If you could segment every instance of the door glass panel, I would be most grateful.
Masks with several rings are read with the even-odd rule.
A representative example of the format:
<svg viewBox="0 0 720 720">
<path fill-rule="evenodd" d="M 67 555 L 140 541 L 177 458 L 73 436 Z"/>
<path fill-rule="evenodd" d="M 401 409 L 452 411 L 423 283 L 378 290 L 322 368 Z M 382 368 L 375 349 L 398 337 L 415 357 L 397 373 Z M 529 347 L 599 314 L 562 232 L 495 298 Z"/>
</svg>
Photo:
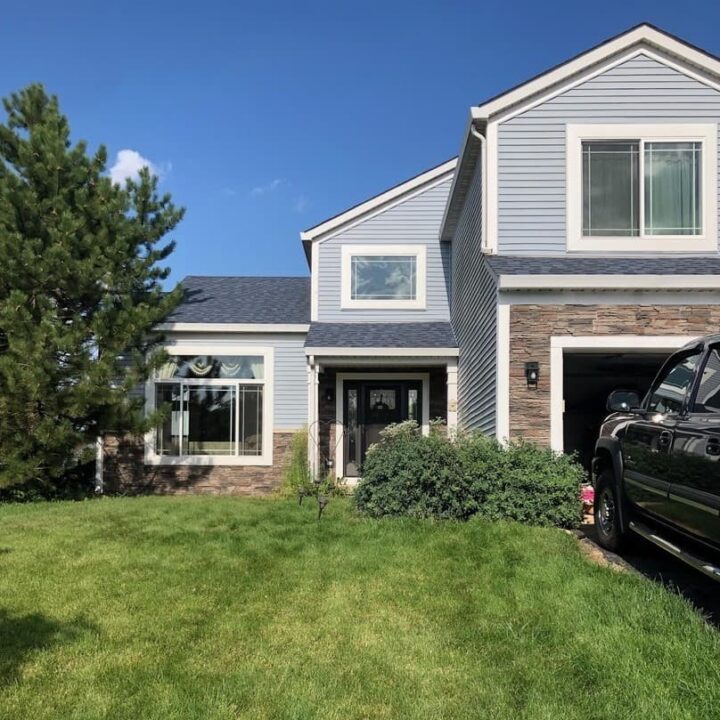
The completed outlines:
<svg viewBox="0 0 720 720">
<path fill-rule="evenodd" d="M 420 424 L 418 402 L 418 390 L 413 388 L 408 390 L 408 419 Z"/>
<path fill-rule="evenodd" d="M 680 358 L 667 368 L 654 387 L 648 403 L 648 411 L 660 413 L 675 413 L 680 412 L 686 399 L 691 386 L 699 357 L 698 353 Z"/>
<path fill-rule="evenodd" d="M 359 451 L 358 434 L 358 392 L 356 388 L 347 388 L 346 423 L 346 427 L 345 431 L 347 446 L 347 458 L 345 472 L 346 476 L 358 476 L 359 460 L 358 455 Z"/>
<path fill-rule="evenodd" d="M 397 394 L 395 389 L 389 388 L 381 388 L 377 389 L 370 389 L 368 396 L 368 422 L 371 424 L 385 424 L 395 422 L 395 411 L 397 407 Z"/>
</svg>

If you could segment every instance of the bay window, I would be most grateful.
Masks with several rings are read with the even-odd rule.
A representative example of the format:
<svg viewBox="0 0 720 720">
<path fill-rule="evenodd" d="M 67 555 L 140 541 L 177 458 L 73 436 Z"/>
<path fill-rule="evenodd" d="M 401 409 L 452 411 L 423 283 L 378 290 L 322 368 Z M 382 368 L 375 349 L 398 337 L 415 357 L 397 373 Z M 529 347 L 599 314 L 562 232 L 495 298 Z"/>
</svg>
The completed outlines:
<svg viewBox="0 0 720 720">
<path fill-rule="evenodd" d="M 717 206 L 717 126 L 689 124 L 678 126 L 654 125 L 567 125 L 567 174 L 568 250 L 633 251 L 639 250 L 712 251 L 717 249 L 715 210 Z"/>
<path fill-rule="evenodd" d="M 205 355 L 171 355 L 168 361 L 157 373 L 152 383 L 154 399 L 149 409 L 164 410 L 163 419 L 155 430 L 150 461 L 160 464 L 173 464 L 181 462 L 200 464 L 267 464 L 271 431 L 268 427 L 267 376 L 268 354 L 254 355 L 209 354 Z"/>
</svg>

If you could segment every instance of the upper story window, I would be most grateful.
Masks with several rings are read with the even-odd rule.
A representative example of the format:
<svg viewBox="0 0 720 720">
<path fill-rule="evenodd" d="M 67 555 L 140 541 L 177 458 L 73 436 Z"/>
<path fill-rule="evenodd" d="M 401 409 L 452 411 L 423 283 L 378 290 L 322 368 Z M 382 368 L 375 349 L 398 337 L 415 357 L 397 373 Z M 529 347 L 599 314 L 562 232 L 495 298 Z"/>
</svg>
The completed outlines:
<svg viewBox="0 0 720 720">
<path fill-rule="evenodd" d="M 425 246 L 393 245 L 374 245 L 370 246 L 342 246 L 342 307 L 349 309 L 423 309 L 425 305 L 425 285 L 426 251 Z"/>
<path fill-rule="evenodd" d="M 681 126 L 655 125 L 567 125 L 567 184 L 568 250 L 617 251 L 717 251 L 715 208 L 717 204 L 717 126 L 688 124 Z"/>
<path fill-rule="evenodd" d="M 147 461 L 158 464 L 268 464 L 271 436 L 268 378 L 271 368 L 271 360 L 267 351 L 260 354 L 233 354 L 173 355 L 151 381 L 148 396 L 148 409 L 165 410 L 165 416 L 153 433 Z"/>
</svg>

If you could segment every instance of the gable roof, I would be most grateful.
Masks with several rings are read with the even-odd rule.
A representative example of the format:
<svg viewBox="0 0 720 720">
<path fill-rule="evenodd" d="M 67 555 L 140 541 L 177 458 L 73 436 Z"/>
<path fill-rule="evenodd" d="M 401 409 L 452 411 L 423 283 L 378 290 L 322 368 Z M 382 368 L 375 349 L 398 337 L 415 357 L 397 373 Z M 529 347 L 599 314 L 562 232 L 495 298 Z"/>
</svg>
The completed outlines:
<svg viewBox="0 0 720 720">
<path fill-rule="evenodd" d="M 455 168 L 458 157 L 454 157 L 390 188 L 339 213 L 300 233 L 301 238 L 308 260 L 310 259 L 309 249 L 313 241 L 320 238 L 367 213 L 377 210 L 400 198 L 404 195 L 423 186 L 450 174 Z"/>
<path fill-rule="evenodd" d="M 592 47 L 565 61 L 499 94 L 484 101 L 472 109 L 472 117 L 477 120 L 486 119 L 535 95 L 557 86 L 579 74 L 603 63 L 613 56 L 617 56 L 639 45 L 655 48 L 668 55 L 680 60 L 696 69 L 715 77 L 720 77 L 720 58 L 677 37 L 649 23 L 641 23 Z"/>
<path fill-rule="evenodd" d="M 648 23 L 641 23 L 549 69 L 520 84 L 493 97 L 470 109 L 470 115 L 441 227 L 440 237 L 444 240 L 452 239 L 472 176 L 481 153 L 481 144 L 472 131 L 476 128 L 485 136 L 488 123 L 497 121 L 522 111 L 528 104 L 540 102 L 544 97 L 561 92 L 566 87 L 583 80 L 611 64 L 626 59 L 635 52 L 657 50 L 670 63 L 675 61 L 700 80 L 717 86 L 720 82 L 720 58 Z"/>
<path fill-rule="evenodd" d="M 187 276 L 181 283 L 184 290 L 184 299 L 178 307 L 166 320 L 164 327 L 175 324 L 250 324 L 307 325 L 310 321 L 310 277 L 233 277 L 211 276 Z"/>
</svg>

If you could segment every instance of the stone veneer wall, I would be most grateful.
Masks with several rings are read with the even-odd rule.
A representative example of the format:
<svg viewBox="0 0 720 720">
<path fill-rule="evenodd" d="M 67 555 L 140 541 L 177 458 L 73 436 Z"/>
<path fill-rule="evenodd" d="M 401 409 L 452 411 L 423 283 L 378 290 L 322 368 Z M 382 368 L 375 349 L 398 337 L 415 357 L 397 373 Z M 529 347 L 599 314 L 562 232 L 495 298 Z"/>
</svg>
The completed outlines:
<svg viewBox="0 0 720 720">
<path fill-rule="evenodd" d="M 546 445 L 550 444 L 550 337 L 555 336 L 623 335 L 679 335 L 696 336 L 716 332 L 720 321 L 720 307 L 704 305 L 674 306 L 668 305 L 627 306 L 622 305 L 512 305 L 510 311 L 510 438 L 523 438 Z M 538 389 L 529 389 L 526 385 L 524 363 L 531 360 L 540 362 Z"/>
<path fill-rule="evenodd" d="M 273 433 L 273 466 L 150 466 L 144 464 L 144 448 L 142 439 L 106 435 L 104 439 L 104 480 L 107 492 L 153 493 L 162 494 L 211 494 L 266 495 L 280 486 L 283 470 L 289 458 L 293 431 L 283 431 Z"/>
</svg>

